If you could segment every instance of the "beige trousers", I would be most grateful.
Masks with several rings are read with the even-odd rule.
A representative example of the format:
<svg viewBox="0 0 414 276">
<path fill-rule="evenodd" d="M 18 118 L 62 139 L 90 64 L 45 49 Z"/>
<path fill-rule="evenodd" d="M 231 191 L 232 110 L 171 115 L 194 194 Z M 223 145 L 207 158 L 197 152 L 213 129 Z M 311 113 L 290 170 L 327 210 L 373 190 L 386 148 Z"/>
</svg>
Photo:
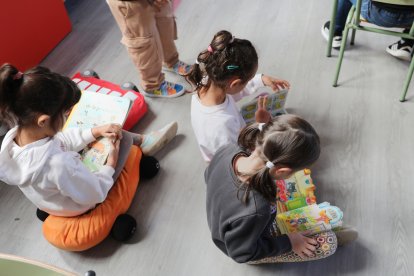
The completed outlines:
<svg viewBox="0 0 414 276">
<path fill-rule="evenodd" d="M 174 41 L 177 37 L 176 25 L 171 2 L 164 6 L 159 11 L 146 0 L 125 1 L 113 0 L 107 0 L 110 9 L 122 33 L 122 38 L 121 42 L 125 45 L 131 58 L 139 72 L 142 81 L 141 86 L 148 91 L 158 88 L 164 79 L 164 74 L 161 72 L 163 61 L 167 67 L 172 67 L 178 60 L 178 53 Z"/>
</svg>

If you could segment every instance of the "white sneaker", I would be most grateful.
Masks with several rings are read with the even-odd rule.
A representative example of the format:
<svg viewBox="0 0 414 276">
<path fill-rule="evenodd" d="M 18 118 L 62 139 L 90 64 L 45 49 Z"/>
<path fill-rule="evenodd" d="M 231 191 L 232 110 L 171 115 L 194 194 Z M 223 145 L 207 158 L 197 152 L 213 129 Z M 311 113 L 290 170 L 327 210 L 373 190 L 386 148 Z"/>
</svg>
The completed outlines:
<svg viewBox="0 0 414 276">
<path fill-rule="evenodd" d="M 168 124 L 159 130 L 151 132 L 147 134 L 142 134 L 142 141 L 140 146 L 142 151 L 145 155 L 152 156 L 168 143 L 175 137 L 177 132 L 178 125 L 175 121 Z"/>
<path fill-rule="evenodd" d="M 321 31 L 322 35 L 325 39 L 327 41 L 329 41 L 329 31 L 330 21 L 327 21 L 322 27 Z M 333 39 L 332 44 L 332 48 L 337 49 L 339 49 L 341 45 L 342 41 L 342 35 L 335 35 L 335 33 Z"/>
<path fill-rule="evenodd" d="M 336 229 L 334 229 L 334 233 L 335 233 L 337 238 L 338 246 L 343 246 L 350 243 L 354 241 L 358 238 L 358 232 L 355 228 L 348 226 L 341 226 L 340 228 Z"/>
<path fill-rule="evenodd" d="M 413 50 L 413 42 L 407 41 L 406 42 L 403 38 L 395 43 L 390 45 L 386 48 L 386 51 L 391 55 L 397 58 L 408 61 L 411 61 Z"/>
</svg>

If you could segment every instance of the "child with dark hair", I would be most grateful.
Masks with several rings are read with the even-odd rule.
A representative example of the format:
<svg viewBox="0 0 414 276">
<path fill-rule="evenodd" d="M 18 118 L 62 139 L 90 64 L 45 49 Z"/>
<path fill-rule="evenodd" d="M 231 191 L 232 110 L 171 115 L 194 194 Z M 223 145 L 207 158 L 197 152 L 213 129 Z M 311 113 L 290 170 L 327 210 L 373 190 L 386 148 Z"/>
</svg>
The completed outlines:
<svg viewBox="0 0 414 276">
<path fill-rule="evenodd" d="M 310 236 L 306 233 L 292 233 L 280 235 L 275 223 L 276 211 L 276 195 L 277 191 L 275 180 L 287 179 L 294 173 L 311 165 L 318 159 L 320 152 L 320 144 L 318 135 L 314 129 L 309 123 L 297 116 L 291 115 L 282 115 L 274 118 L 267 123 L 254 123 L 247 126 L 242 130 L 238 138 L 238 144 L 228 144 L 218 150 L 205 172 L 205 179 L 207 187 L 207 218 L 213 241 L 220 250 L 237 262 L 254 264 L 280 262 L 293 262 L 314 260 L 319 259 L 332 255 L 337 247 L 337 235 L 339 244 L 344 244 L 357 238 L 357 234 L 355 230 L 348 228 L 338 232 L 329 231 Z"/>
<path fill-rule="evenodd" d="M 270 86 L 275 92 L 282 88 L 289 88 L 289 83 L 266 75 L 256 74 L 258 67 L 258 57 L 254 47 L 249 40 L 234 38 L 229 31 L 221 31 L 216 34 L 208 47 L 198 55 L 197 62 L 187 76 L 187 80 L 196 87 L 196 93 L 192 96 L 191 109 L 191 122 L 203 157 L 208 163 L 218 148 L 229 143 L 236 143 L 238 133 L 246 125 L 236 105 L 236 101 L 247 95 L 254 93 L 259 86 Z"/>
<path fill-rule="evenodd" d="M 18 71 L 13 65 L 5 64 L 0 67 L 0 118 L 14 127 L 7 132 L 1 145 L 0 156 L 0 180 L 10 185 L 15 185 L 19 187 L 28 199 L 32 201 L 40 210 L 58 216 L 76 216 L 86 212 L 105 200 L 108 192 L 113 185 L 123 166 L 118 160 L 125 160 L 129 153 L 120 148 L 120 141 L 124 134 L 136 147 L 148 141 L 144 135 L 122 132 L 121 126 L 117 124 L 109 124 L 84 130 L 76 129 L 69 129 L 61 131 L 66 119 L 72 108 L 79 100 L 82 92 L 70 78 L 62 76 L 43 67 L 36 67 L 23 73 Z M 77 152 L 100 136 L 107 137 L 114 141 L 105 165 L 97 172 L 91 173 L 83 164 Z M 154 147 L 160 148 L 168 135 L 164 131 L 164 135 L 150 137 L 147 150 L 154 151 Z M 169 133 L 174 132 L 174 136 L 177 128 L 175 123 L 170 126 Z"/>
</svg>

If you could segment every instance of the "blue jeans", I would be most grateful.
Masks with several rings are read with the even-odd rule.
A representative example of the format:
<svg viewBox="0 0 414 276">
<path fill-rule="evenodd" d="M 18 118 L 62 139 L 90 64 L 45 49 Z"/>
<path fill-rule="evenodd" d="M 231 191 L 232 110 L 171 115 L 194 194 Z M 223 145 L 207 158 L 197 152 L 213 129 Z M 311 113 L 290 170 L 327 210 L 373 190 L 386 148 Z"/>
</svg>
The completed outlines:
<svg viewBox="0 0 414 276">
<path fill-rule="evenodd" d="M 362 0 L 361 11 L 361 15 L 369 22 L 382 27 L 393 27 L 410 28 L 414 20 L 414 11 L 394 11 L 384 8 L 380 8 L 375 5 L 369 0 Z M 356 5 L 357 0 L 338 0 L 338 5 L 335 28 L 335 35 L 341 35 L 343 30 L 344 30 L 347 17 L 350 10 L 353 5 Z"/>
</svg>

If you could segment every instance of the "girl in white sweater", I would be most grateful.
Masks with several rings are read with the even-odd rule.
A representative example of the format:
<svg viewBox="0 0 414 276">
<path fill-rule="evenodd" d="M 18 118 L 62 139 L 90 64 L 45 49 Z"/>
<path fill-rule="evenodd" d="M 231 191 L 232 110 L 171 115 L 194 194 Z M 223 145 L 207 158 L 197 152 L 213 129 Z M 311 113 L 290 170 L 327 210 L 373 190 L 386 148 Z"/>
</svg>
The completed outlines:
<svg viewBox="0 0 414 276">
<path fill-rule="evenodd" d="M 73 106 L 79 101 L 81 94 L 80 90 L 72 80 L 53 72 L 43 67 L 37 67 L 23 73 L 18 71 L 14 66 L 6 64 L 0 67 L 0 114 L 2 119 L 13 123 L 17 125 L 8 131 L 2 143 L 0 153 L 0 180 L 10 185 L 15 185 L 19 187 L 28 199 L 32 201 L 40 210 L 56 216 L 76 216 L 84 213 L 104 201 L 116 178 L 115 171 L 120 171 L 117 166 L 122 134 L 121 126 L 117 124 L 110 124 L 84 130 L 74 129 L 61 130 Z M 83 165 L 78 152 L 101 135 L 115 141 L 105 164 L 99 171 L 92 173 Z M 143 135 L 135 134 L 124 132 L 137 145 L 147 142 Z M 172 123 L 167 130 L 170 139 L 174 136 L 177 129 L 176 123 Z M 158 133 L 156 137 L 149 137 L 153 145 L 166 137 Z"/>
<path fill-rule="evenodd" d="M 245 96 L 254 93 L 258 87 L 269 86 L 276 92 L 281 88 L 290 88 L 287 81 L 256 73 L 258 68 L 258 57 L 255 48 L 249 40 L 234 38 L 229 31 L 221 31 L 216 34 L 207 48 L 198 55 L 197 62 L 187 76 L 188 81 L 196 87 L 196 93 L 192 96 L 191 109 L 191 123 L 203 157 L 208 163 L 218 148 L 229 143 L 236 144 L 239 131 L 246 125 L 235 103 Z M 271 118 L 269 114 L 265 123 Z"/>
</svg>

